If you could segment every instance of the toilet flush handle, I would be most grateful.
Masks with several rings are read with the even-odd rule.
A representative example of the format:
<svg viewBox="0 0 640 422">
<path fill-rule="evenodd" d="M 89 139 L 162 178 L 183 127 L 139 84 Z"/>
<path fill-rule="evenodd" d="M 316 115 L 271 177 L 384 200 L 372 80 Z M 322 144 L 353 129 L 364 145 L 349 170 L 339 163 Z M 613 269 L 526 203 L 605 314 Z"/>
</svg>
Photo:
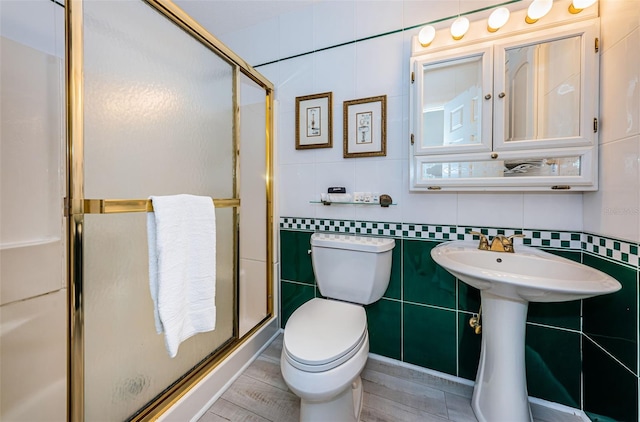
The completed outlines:
<svg viewBox="0 0 640 422">
<path fill-rule="evenodd" d="M 310 256 L 312 252 L 312 251 L 310 248 L 307 252 Z"/>
</svg>

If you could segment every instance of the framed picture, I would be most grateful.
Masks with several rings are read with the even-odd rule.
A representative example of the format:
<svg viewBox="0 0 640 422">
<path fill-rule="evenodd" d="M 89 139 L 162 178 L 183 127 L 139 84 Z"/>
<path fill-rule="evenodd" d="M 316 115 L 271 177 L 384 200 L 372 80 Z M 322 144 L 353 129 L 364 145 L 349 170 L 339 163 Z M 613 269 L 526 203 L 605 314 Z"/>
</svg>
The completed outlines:
<svg viewBox="0 0 640 422">
<path fill-rule="evenodd" d="M 332 92 L 327 92 L 308 96 L 296 97 L 296 149 L 328 148 L 332 148 Z"/>
<path fill-rule="evenodd" d="M 347 101 L 343 103 L 344 148 L 343 153 L 344 158 L 381 156 L 386 156 L 386 95 Z"/>
</svg>

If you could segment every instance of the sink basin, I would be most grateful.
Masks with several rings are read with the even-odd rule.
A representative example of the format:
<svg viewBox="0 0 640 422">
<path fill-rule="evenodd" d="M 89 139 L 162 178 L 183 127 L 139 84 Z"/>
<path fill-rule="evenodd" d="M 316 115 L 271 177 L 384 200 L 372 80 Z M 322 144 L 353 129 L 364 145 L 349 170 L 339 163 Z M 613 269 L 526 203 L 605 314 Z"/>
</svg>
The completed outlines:
<svg viewBox="0 0 640 422">
<path fill-rule="evenodd" d="M 516 253 L 506 253 L 486 251 L 477 249 L 478 242 L 466 241 L 454 241 L 441 244 L 432 250 L 432 256 L 435 262 L 466 283 L 481 290 L 485 290 L 501 297 L 532 302 L 556 302 L 576 300 L 614 292 L 622 288 L 618 281 L 604 273 L 588 266 L 528 246 L 516 246 Z"/>
<path fill-rule="evenodd" d="M 479 422 L 533 422 L 528 400 L 525 365 L 525 339 L 528 302 L 557 302 L 581 299 L 618 291 L 622 286 L 617 280 L 591 267 L 527 246 L 516 246 L 514 253 L 492 252 L 478 249 L 478 242 L 466 241 L 454 241 L 441 244 L 431 250 L 433 260 L 465 283 L 480 290 L 482 308 L 481 313 L 482 335 L 480 360 L 472 400 L 472 407 Z"/>
</svg>

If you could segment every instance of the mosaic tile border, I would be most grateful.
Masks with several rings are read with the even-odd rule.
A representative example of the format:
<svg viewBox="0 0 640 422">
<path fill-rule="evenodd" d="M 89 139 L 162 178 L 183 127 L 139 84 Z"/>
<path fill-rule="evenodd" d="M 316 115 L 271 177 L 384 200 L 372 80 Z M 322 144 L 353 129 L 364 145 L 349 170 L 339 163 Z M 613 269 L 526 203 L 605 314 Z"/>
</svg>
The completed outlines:
<svg viewBox="0 0 640 422">
<path fill-rule="evenodd" d="M 637 268 L 640 263 L 639 253 L 639 247 L 638 243 L 631 243 L 629 242 L 588 233 L 583 233 L 582 250 L 587 253 L 607 258 L 632 267 Z"/>
<path fill-rule="evenodd" d="M 280 229 L 286 229 L 308 231 L 333 232 L 339 233 L 360 234 L 396 237 L 398 238 L 403 236 L 402 228 L 402 224 L 386 222 L 366 222 L 346 220 L 316 219 L 310 218 L 280 217 Z"/>
<path fill-rule="evenodd" d="M 562 231 L 549 231 L 543 230 L 464 226 L 417 224 L 390 222 L 378 222 L 290 217 L 280 217 L 280 228 L 291 230 L 316 231 L 385 236 L 399 238 L 432 240 L 436 241 L 459 240 L 477 240 L 477 236 L 471 235 L 468 231 L 477 231 L 491 237 L 501 234 L 507 236 L 515 234 L 524 234 L 523 244 L 528 246 L 581 251 L 613 260 L 622 264 L 637 268 L 640 263 L 639 244 L 587 233 Z"/>
</svg>

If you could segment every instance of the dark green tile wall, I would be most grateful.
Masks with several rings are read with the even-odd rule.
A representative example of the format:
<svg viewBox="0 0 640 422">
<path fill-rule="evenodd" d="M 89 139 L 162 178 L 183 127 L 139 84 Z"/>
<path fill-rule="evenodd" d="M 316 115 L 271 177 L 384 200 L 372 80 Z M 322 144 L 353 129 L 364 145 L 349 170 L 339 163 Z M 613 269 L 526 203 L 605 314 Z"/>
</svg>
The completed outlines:
<svg viewBox="0 0 640 422">
<path fill-rule="evenodd" d="M 637 366 L 638 352 L 637 348 L 638 326 L 637 310 L 638 306 L 637 281 L 637 271 L 601 258 L 586 254 L 582 261 L 587 265 L 599 269 L 617 279 L 622 285 L 622 289 L 616 293 L 583 300 L 584 313 L 583 332 L 618 359 L 629 368 L 637 373 Z"/>
<path fill-rule="evenodd" d="M 560 327 L 579 331 L 581 327 L 581 301 L 569 301 L 571 302 L 547 303 L 530 303 L 528 313 L 528 321 L 534 323 L 542 324 L 555 327 Z M 544 249 L 548 252 L 579 262 L 581 261 L 581 253 L 574 251 L 567 251 L 548 249 Z"/>
<path fill-rule="evenodd" d="M 392 252 L 392 265 L 389 285 L 384 295 L 384 298 L 401 299 L 402 289 L 402 259 L 403 243 L 397 239 L 395 246 Z"/>
<path fill-rule="evenodd" d="M 281 278 L 285 280 L 311 284 L 314 284 L 314 275 L 310 256 L 308 252 L 310 248 L 310 239 L 312 233 L 300 231 L 280 231 L 280 238 Z"/>
<path fill-rule="evenodd" d="M 531 303 L 529 307 L 526 342 L 526 359 L 529 395 L 577 408 L 582 407 L 594 421 L 638 421 L 638 270 L 588 253 L 571 250 L 547 249 L 552 253 L 595 267 L 613 276 L 622 283 L 623 289 L 618 293 L 585 300 L 559 303 Z M 371 352 L 471 380 L 475 379 L 482 335 L 475 335 L 467 320 L 481 307 L 479 292 L 456 279 L 432 261 L 430 252 L 439 242 L 406 238 L 396 239 L 389 287 L 381 300 L 365 307 L 368 319 Z M 293 311 L 304 302 L 320 295 L 315 282 L 309 254 L 311 232 L 281 229 L 281 309 L 283 326 Z"/>
<path fill-rule="evenodd" d="M 281 281 L 281 327 L 284 328 L 288 319 L 297 308 L 309 300 L 313 299 L 315 296 L 315 291 L 314 287 L 300 283 L 294 283 L 285 281 Z"/>
<path fill-rule="evenodd" d="M 569 301 L 571 302 L 547 303 L 529 303 L 528 320 L 529 322 L 570 329 L 575 330 L 580 330 L 581 301 Z"/>
<path fill-rule="evenodd" d="M 438 243 L 429 241 L 413 240 L 402 240 L 403 254 L 404 301 L 437 306 L 455 309 L 456 295 L 456 286 L 455 277 L 434 262 L 430 255 L 431 251 Z"/>
<path fill-rule="evenodd" d="M 401 360 L 401 313 L 402 305 L 400 301 L 387 299 L 383 298 L 377 302 L 366 306 L 367 320 L 369 332 L 370 352 L 392 358 L 397 360 Z"/>
<path fill-rule="evenodd" d="M 457 376 L 456 363 L 457 356 L 456 349 L 456 315 L 454 311 L 441 309 L 420 305 L 405 303 L 404 308 L 403 342 L 404 350 L 404 361 L 413 364 Z"/>
<path fill-rule="evenodd" d="M 638 421 L 638 377 L 626 370 L 608 354 L 587 338 L 583 338 L 584 399 L 584 409 L 593 421 L 608 421 L 613 420 L 617 421 L 632 422 Z"/>
<path fill-rule="evenodd" d="M 473 315 L 460 312 L 458 315 L 458 342 L 457 346 L 458 354 L 458 376 L 471 380 L 475 380 L 479 362 L 482 336 L 474 333 L 476 332 L 469 324 L 469 320 Z"/>
<path fill-rule="evenodd" d="M 581 344 L 581 336 L 579 332 L 566 331 L 547 327 L 528 324 L 526 329 L 525 352 L 526 369 L 529 395 L 570 406 L 576 408 L 580 408 Z"/>
</svg>

